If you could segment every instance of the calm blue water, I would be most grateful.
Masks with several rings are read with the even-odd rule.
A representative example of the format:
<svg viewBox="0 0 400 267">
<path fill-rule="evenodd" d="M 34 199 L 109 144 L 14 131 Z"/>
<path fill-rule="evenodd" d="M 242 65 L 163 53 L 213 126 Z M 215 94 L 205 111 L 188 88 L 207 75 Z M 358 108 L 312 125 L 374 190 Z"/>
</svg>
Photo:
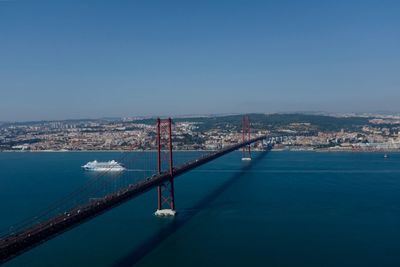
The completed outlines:
<svg viewBox="0 0 400 267">
<path fill-rule="evenodd" d="M 400 266 L 400 173 L 400 154 L 390 154 L 390 159 L 383 159 L 383 155 L 378 153 L 324 153 L 302 152 L 272 152 L 260 155 L 248 165 L 240 161 L 240 153 L 233 153 L 176 179 L 176 199 L 179 215 L 174 219 L 162 219 L 152 216 L 156 206 L 156 192 L 150 192 L 80 226 L 34 249 L 3 266 L 159 266 L 165 261 L 170 266 Z M 91 179 L 90 174 L 83 172 L 80 166 L 90 160 L 120 158 L 120 153 L 0 153 L 0 228 L 4 228 L 36 212 Z"/>
</svg>

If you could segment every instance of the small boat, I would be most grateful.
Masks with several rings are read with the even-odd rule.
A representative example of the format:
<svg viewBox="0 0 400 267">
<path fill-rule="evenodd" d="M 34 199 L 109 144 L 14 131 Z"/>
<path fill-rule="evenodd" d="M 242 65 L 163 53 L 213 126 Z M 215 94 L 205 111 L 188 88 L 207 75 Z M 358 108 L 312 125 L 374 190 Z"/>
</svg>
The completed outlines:
<svg viewBox="0 0 400 267">
<path fill-rule="evenodd" d="M 387 154 L 384 154 L 384 157 L 385 159 L 389 157 Z"/>
<path fill-rule="evenodd" d="M 121 164 L 114 160 L 113 160 L 106 162 L 99 162 L 97 160 L 89 162 L 82 166 L 83 169 L 91 171 L 108 171 L 117 172 L 125 170 L 125 167 Z"/>
</svg>

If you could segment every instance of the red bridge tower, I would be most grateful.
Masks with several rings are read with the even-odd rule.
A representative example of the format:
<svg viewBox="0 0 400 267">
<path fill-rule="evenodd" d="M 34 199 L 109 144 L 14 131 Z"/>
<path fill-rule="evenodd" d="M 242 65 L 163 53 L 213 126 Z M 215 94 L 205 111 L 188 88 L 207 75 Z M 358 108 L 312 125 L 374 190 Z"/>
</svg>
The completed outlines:
<svg viewBox="0 0 400 267">
<path fill-rule="evenodd" d="M 158 117 L 157 122 L 157 162 L 158 174 L 161 174 L 163 172 L 167 172 L 171 175 L 171 179 L 165 182 L 157 187 L 158 197 L 158 206 L 155 215 L 160 216 L 175 216 L 176 213 L 175 208 L 174 190 L 173 171 L 172 137 L 172 122 L 171 118 L 166 119 L 162 120 Z"/>
<path fill-rule="evenodd" d="M 251 139 L 250 122 L 249 118 L 247 115 L 242 117 L 242 142 L 245 142 L 250 140 Z M 242 151 L 242 160 L 245 161 L 250 161 L 251 159 L 251 148 L 250 144 L 246 146 L 243 146 Z"/>
</svg>

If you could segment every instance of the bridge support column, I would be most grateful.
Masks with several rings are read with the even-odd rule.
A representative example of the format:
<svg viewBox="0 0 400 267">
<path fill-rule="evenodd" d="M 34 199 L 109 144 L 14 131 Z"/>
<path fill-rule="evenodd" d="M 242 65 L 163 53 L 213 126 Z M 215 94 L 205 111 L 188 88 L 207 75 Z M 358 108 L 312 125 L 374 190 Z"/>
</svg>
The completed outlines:
<svg viewBox="0 0 400 267">
<path fill-rule="evenodd" d="M 242 142 L 245 142 L 250 140 L 251 139 L 250 128 L 250 121 L 248 116 L 243 116 L 242 121 Z M 242 161 L 250 161 L 251 159 L 251 148 L 250 144 L 248 145 L 243 147 L 242 150 Z"/>
<path fill-rule="evenodd" d="M 157 119 L 157 158 L 158 174 L 168 171 L 171 177 L 169 181 L 165 182 L 157 187 L 158 197 L 158 205 L 157 210 L 155 213 L 156 216 L 176 216 L 175 203 L 174 192 L 173 169 L 172 139 L 172 122 L 171 118 L 165 120 Z M 165 171 L 164 168 L 168 168 Z"/>
</svg>

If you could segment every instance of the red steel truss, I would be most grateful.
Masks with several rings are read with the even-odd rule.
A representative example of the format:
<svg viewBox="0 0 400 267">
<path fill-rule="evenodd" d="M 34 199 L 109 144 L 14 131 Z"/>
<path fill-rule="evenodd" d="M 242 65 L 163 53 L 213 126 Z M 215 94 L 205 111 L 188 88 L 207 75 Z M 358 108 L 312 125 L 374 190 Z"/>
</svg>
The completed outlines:
<svg viewBox="0 0 400 267">
<path fill-rule="evenodd" d="M 247 115 L 242 117 L 242 142 L 244 143 L 250 140 L 251 140 L 250 123 L 249 117 Z M 251 149 L 250 144 L 247 145 L 242 147 L 242 158 L 245 159 L 251 159 Z"/>
<path fill-rule="evenodd" d="M 165 119 L 163 120 L 159 118 L 157 120 L 157 151 L 158 149 L 157 158 L 158 174 L 169 173 L 171 178 L 158 186 L 157 188 L 158 194 L 158 210 L 167 209 L 175 210 L 174 188 L 173 175 L 173 167 L 172 144 L 172 122 L 171 118 Z"/>
</svg>

